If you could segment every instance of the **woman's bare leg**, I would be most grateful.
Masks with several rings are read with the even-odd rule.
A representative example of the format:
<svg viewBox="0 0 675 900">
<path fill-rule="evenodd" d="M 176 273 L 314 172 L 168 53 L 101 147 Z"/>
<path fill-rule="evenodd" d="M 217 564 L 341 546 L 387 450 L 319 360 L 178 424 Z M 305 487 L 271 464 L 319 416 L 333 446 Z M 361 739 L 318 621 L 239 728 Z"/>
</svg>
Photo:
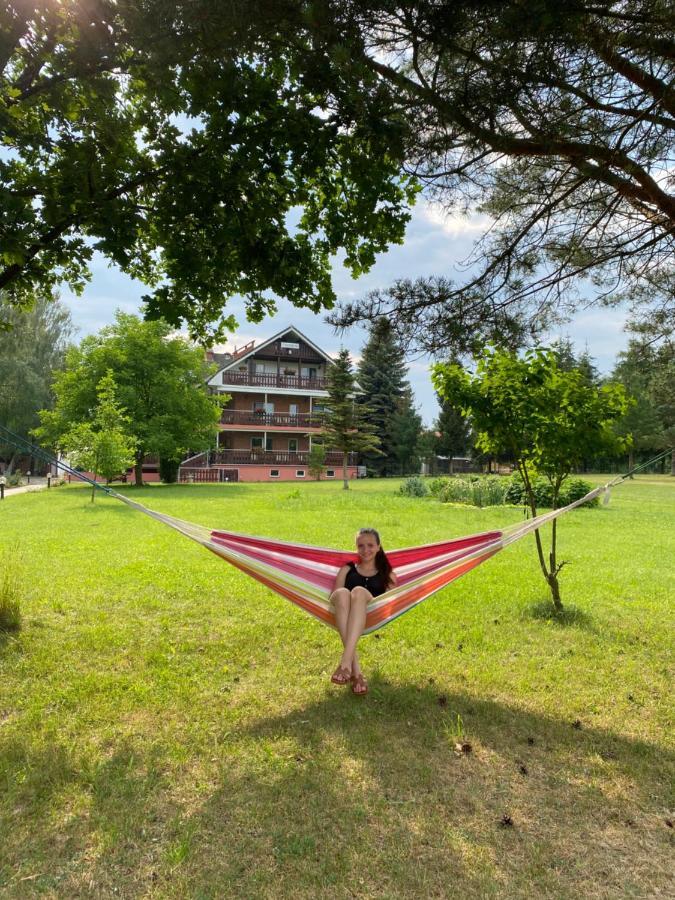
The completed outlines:
<svg viewBox="0 0 675 900">
<path fill-rule="evenodd" d="M 330 599 L 334 606 L 336 623 L 340 636 L 344 645 L 347 639 L 348 633 L 348 625 L 352 603 L 351 602 L 351 592 L 346 588 L 340 588 L 333 592 Z M 356 651 L 354 651 L 349 663 L 344 663 L 344 654 L 339 665 L 357 675 L 361 670 Z"/>
<path fill-rule="evenodd" d="M 358 674 L 360 668 L 357 659 L 356 664 L 356 671 L 353 669 L 356 647 L 365 627 L 367 604 L 371 598 L 371 594 L 364 588 L 356 587 L 351 592 L 351 600 L 346 632 L 343 638 L 344 644 L 344 650 L 340 665 L 345 668 L 349 668 L 353 674 Z"/>
</svg>

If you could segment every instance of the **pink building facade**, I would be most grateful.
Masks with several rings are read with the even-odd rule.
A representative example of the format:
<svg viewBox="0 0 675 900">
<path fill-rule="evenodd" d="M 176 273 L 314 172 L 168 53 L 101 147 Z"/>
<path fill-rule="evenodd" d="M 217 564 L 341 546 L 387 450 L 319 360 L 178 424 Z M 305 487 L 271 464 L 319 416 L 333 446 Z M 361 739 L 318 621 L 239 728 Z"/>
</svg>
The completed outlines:
<svg viewBox="0 0 675 900">
<path fill-rule="evenodd" d="M 235 350 L 233 354 L 211 355 L 220 367 L 208 382 L 209 390 L 229 396 L 221 415 L 217 447 L 213 450 L 190 457 L 182 462 L 179 472 L 179 481 L 297 481 L 310 480 L 309 459 L 313 439 L 319 437 L 328 393 L 326 389 L 326 373 L 333 360 L 294 327 L 290 327 L 257 345 L 253 342 Z M 343 454 L 328 451 L 321 477 L 329 480 L 343 478 Z M 350 457 L 347 476 L 354 479 L 358 472 L 355 455 Z"/>
</svg>

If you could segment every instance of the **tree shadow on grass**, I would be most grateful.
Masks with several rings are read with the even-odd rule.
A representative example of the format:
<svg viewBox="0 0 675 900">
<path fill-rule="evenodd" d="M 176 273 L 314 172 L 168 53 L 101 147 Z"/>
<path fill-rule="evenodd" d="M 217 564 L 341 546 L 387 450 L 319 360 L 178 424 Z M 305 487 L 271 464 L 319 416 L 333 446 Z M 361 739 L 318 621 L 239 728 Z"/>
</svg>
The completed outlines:
<svg viewBox="0 0 675 900">
<path fill-rule="evenodd" d="M 575 627 L 593 633 L 598 633 L 598 628 L 592 616 L 584 610 L 571 604 L 566 604 L 559 610 L 555 608 L 550 600 L 544 600 L 529 605 L 523 613 L 526 617 L 545 622 L 562 627 Z"/>
<path fill-rule="evenodd" d="M 7 897 L 52 889 L 64 896 L 146 896 L 154 891 L 165 897 L 448 897 L 502 897 L 643 896 L 665 891 L 673 836 L 663 819 L 675 756 L 659 746 L 457 691 L 443 695 L 432 686 L 393 685 L 375 675 L 368 698 L 354 698 L 349 690 L 334 688 L 321 699 L 280 716 L 265 717 L 236 728 L 223 714 L 226 698 L 213 698 L 211 742 L 195 743 L 177 767 L 173 750 L 150 734 L 111 742 L 110 752 L 94 761 L 74 743 L 5 741 L 0 754 L 0 770 L 9 786 L 3 855 L 16 873 L 49 873 L 15 888 L 6 880 Z"/>
</svg>

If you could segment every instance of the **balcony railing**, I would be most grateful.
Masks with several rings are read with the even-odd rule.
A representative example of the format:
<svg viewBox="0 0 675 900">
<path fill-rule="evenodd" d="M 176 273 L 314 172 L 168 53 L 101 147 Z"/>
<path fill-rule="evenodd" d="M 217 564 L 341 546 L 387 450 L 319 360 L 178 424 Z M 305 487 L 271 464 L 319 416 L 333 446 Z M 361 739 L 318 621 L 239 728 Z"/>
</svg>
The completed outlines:
<svg viewBox="0 0 675 900">
<path fill-rule="evenodd" d="M 284 375 L 279 375 L 271 373 L 261 374 L 256 374 L 232 372 L 222 372 L 222 383 L 226 384 L 268 388 L 274 388 L 308 390 L 326 390 L 326 378 Z"/>
<path fill-rule="evenodd" d="M 203 453 L 184 461 L 183 465 L 188 465 L 196 468 L 222 465 L 227 466 L 247 465 L 251 464 L 260 465 L 291 465 L 306 466 L 309 461 L 309 452 L 253 449 L 253 450 L 221 449 Z M 335 451 L 327 451 L 324 466 L 335 467 L 341 466 L 343 462 L 343 454 Z M 352 466 L 357 465 L 357 454 L 348 454 L 348 465 Z"/>
<path fill-rule="evenodd" d="M 264 411 L 227 410 L 227 409 L 222 412 L 220 422 L 225 425 L 239 425 L 270 426 L 294 428 L 320 428 L 323 423 L 323 416 L 319 413 L 302 413 L 298 414 L 282 413 L 268 413 Z"/>
</svg>

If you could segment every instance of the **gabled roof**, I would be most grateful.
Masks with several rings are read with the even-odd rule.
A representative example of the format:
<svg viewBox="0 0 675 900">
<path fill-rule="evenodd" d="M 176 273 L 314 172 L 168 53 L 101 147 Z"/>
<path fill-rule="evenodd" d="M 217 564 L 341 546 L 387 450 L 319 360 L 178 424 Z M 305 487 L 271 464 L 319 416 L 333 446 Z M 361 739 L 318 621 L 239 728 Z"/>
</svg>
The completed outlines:
<svg viewBox="0 0 675 900">
<path fill-rule="evenodd" d="M 264 348 L 283 338 L 292 334 L 301 340 L 310 347 L 329 364 L 333 362 L 332 358 L 299 330 L 293 326 L 288 326 L 270 338 L 253 347 L 245 353 L 236 355 L 219 369 L 216 375 L 227 370 L 235 365 L 239 366 L 244 361 L 260 352 Z"/>
</svg>

